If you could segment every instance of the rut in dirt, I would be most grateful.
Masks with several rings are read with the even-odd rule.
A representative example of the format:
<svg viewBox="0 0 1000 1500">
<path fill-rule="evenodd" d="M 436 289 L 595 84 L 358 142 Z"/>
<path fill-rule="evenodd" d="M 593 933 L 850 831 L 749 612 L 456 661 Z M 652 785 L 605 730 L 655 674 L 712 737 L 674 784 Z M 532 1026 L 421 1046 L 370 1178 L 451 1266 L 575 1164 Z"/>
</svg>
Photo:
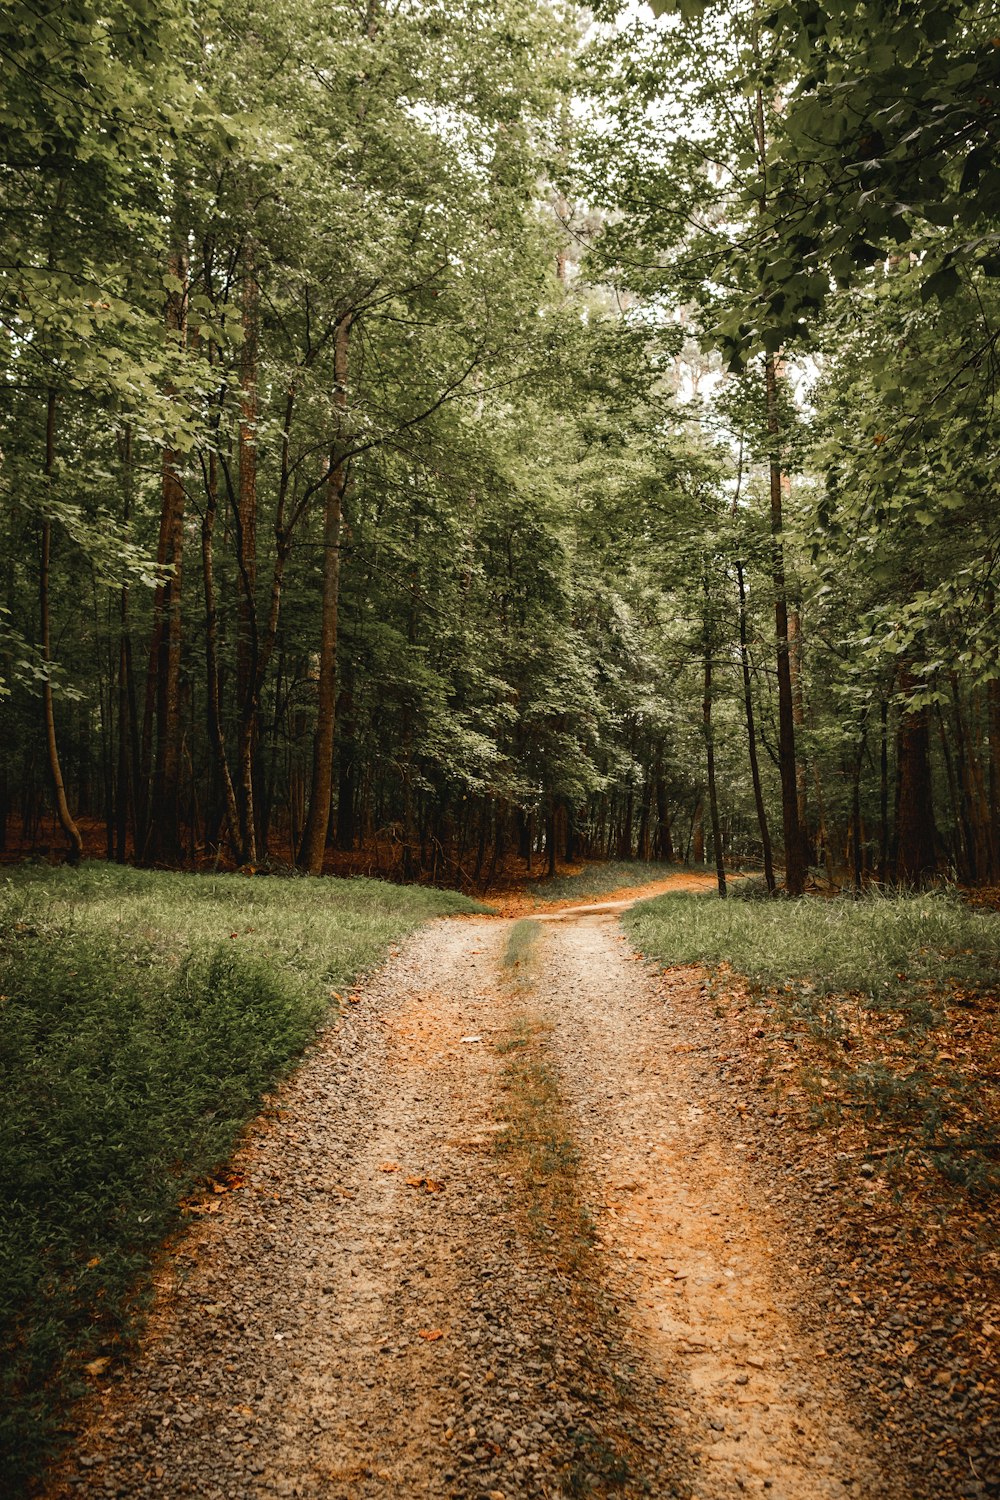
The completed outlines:
<svg viewBox="0 0 1000 1500">
<path fill-rule="evenodd" d="M 782 1274 L 762 1204 L 748 1201 L 737 1160 L 685 1090 L 683 1040 L 609 916 L 564 917 L 542 934 L 536 966 L 512 984 L 502 961 L 510 922 L 441 920 L 408 941 L 272 1103 L 234 1165 L 244 1184 L 179 1240 L 141 1356 L 123 1379 L 111 1383 L 79 1453 L 49 1488 L 50 1500 L 70 1494 L 236 1497 L 555 1497 L 646 1494 L 715 1500 L 755 1492 L 780 1500 L 902 1494 L 872 1463 L 869 1442 L 812 1345 L 781 1305 Z M 537 1166 L 507 1147 L 515 1128 L 565 1141 L 566 1188 L 558 1202 Z M 521 1056 L 546 1086 L 545 1120 L 534 1125 L 514 1082 Z M 568 1234 L 566 1192 L 586 1233 Z"/>
</svg>

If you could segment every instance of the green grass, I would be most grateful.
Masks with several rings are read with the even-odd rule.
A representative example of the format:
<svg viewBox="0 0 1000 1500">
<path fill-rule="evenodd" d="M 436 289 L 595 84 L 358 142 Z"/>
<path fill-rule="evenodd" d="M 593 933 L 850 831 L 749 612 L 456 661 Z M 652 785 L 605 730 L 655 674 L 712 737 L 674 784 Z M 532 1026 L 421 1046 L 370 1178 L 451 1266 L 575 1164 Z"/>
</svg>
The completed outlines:
<svg viewBox="0 0 1000 1500">
<path fill-rule="evenodd" d="M 78 869 L 20 868 L 0 881 L 0 1494 L 18 1494 L 58 1444 L 68 1402 L 82 1387 L 82 1365 L 98 1356 L 119 1354 L 134 1334 L 152 1256 L 178 1220 L 180 1198 L 229 1155 L 241 1126 L 257 1112 L 261 1098 L 305 1049 L 340 991 L 380 960 L 390 944 L 433 915 L 482 909 L 459 895 L 368 880 L 293 880 L 158 874 L 93 864 Z"/>
<path fill-rule="evenodd" d="M 530 886 L 531 893 L 540 901 L 574 899 L 585 901 L 617 889 L 644 885 L 667 877 L 678 872 L 679 865 L 638 861 L 612 861 L 590 864 L 577 874 L 560 876 L 542 880 Z"/>
<path fill-rule="evenodd" d="M 860 993 L 876 1006 L 910 1011 L 919 1019 L 931 994 L 994 986 L 1000 957 L 1000 916 L 971 909 L 954 893 L 943 891 L 921 894 L 821 900 L 814 898 L 782 902 L 720 901 L 713 896 L 672 893 L 636 906 L 622 920 L 639 949 L 667 964 L 701 963 L 711 968 L 726 962 L 760 987 L 805 985 L 816 994 Z"/>
<path fill-rule="evenodd" d="M 1000 1050 L 997 975 L 1000 964 L 1000 914 L 970 908 L 952 891 L 919 894 L 771 902 L 719 900 L 711 896 L 668 895 L 634 908 L 622 920 L 639 950 L 667 965 L 700 964 L 714 972 L 707 1000 L 719 1006 L 738 992 L 733 973 L 749 978 L 766 1055 L 783 1059 L 782 1078 L 799 1086 L 815 1126 L 841 1127 L 848 1119 L 865 1132 L 867 1145 L 902 1192 L 904 1171 L 919 1183 L 927 1169 L 982 1198 L 1000 1192 Z"/>
</svg>

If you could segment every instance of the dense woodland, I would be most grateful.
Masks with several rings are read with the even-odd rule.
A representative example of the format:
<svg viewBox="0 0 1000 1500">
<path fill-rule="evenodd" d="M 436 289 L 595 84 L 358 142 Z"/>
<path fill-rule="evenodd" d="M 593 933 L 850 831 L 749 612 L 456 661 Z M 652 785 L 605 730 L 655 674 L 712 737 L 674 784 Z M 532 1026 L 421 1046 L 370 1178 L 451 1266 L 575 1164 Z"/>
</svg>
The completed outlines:
<svg viewBox="0 0 1000 1500">
<path fill-rule="evenodd" d="M 585 11 L 562 0 L 229 0 L 14 0 L 1 11 L 0 568 L 0 839 L 9 856 L 41 849 L 159 865 L 350 867 L 483 887 L 515 860 L 536 871 L 575 856 L 701 861 L 755 863 L 796 893 L 817 868 L 839 883 L 1000 880 L 1000 636 L 996 386 L 1000 300 L 999 42 L 988 10 L 960 0 L 742 3 Z"/>
</svg>

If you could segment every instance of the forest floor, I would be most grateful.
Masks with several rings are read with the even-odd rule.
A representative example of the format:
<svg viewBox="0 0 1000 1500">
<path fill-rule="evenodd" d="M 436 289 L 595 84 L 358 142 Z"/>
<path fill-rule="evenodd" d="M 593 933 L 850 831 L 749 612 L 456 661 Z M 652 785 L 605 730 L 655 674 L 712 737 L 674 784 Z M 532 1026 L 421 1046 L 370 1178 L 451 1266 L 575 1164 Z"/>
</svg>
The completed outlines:
<svg viewBox="0 0 1000 1500">
<path fill-rule="evenodd" d="M 966 1283 L 968 1244 L 936 1241 L 843 1150 L 832 1163 L 775 1104 L 774 1091 L 754 1073 L 752 1049 L 738 1062 L 740 1014 L 714 1002 L 703 969 L 655 970 L 633 951 L 610 911 L 563 908 L 555 922 L 468 917 L 437 921 L 403 942 L 290 1080 L 274 1094 L 225 1175 L 191 1210 L 191 1226 L 170 1245 L 143 1350 L 131 1368 L 101 1372 L 83 1439 L 48 1487 L 48 1500 L 76 1495 L 242 1497 L 556 1497 L 639 1494 L 713 1500 L 758 1493 L 777 1500 L 846 1496 L 867 1500 L 997 1494 L 995 1360 L 974 1365 L 958 1333 L 988 1309 L 980 1284 Z"/>
</svg>

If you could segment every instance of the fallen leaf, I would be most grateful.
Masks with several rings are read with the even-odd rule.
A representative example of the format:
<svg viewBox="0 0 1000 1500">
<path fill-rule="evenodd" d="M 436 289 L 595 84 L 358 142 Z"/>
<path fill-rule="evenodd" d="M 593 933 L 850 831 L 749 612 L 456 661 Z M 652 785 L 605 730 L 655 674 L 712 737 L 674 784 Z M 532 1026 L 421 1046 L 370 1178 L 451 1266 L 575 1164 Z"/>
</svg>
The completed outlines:
<svg viewBox="0 0 1000 1500">
<path fill-rule="evenodd" d="M 430 1178 L 425 1179 L 426 1191 L 429 1193 L 434 1193 L 443 1191 L 443 1185 L 440 1183 Z"/>
<path fill-rule="evenodd" d="M 422 1177 L 409 1177 L 405 1180 L 407 1185 L 418 1188 L 424 1185 L 425 1179 Z"/>
<path fill-rule="evenodd" d="M 84 1368 L 89 1375 L 97 1377 L 105 1373 L 112 1361 L 110 1356 L 106 1356 L 97 1358 L 86 1364 Z"/>
<path fill-rule="evenodd" d="M 101 1256 L 93 1256 L 87 1263 L 87 1268 L 92 1269 L 98 1266 L 101 1262 Z"/>
<path fill-rule="evenodd" d="M 384 1173 L 390 1173 L 397 1172 L 401 1170 L 400 1166 L 396 1163 L 386 1162 L 380 1166 L 379 1170 Z"/>
<path fill-rule="evenodd" d="M 442 1329 L 423 1329 L 418 1331 L 418 1336 L 429 1342 L 433 1342 L 439 1340 L 444 1337 Z"/>
</svg>

